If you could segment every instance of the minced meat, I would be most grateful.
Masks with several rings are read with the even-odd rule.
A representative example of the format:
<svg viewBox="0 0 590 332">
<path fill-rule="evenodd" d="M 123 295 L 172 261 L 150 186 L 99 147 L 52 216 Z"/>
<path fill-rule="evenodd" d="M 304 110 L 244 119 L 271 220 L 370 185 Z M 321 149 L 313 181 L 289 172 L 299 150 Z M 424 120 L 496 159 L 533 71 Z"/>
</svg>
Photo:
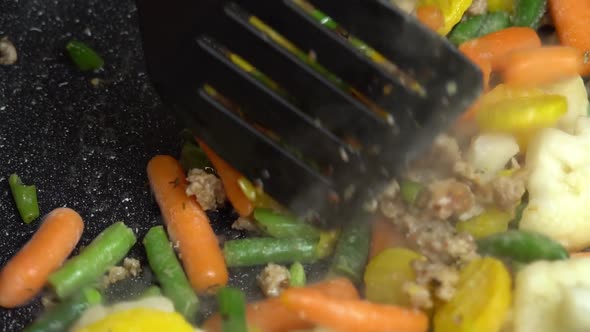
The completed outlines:
<svg viewBox="0 0 590 332">
<path fill-rule="evenodd" d="M 519 204 L 526 190 L 525 184 L 526 174 L 524 171 L 518 171 L 512 176 L 500 176 L 494 179 L 491 184 L 494 197 L 494 201 L 498 207 L 506 211 L 513 211 L 515 207 Z"/>
<path fill-rule="evenodd" d="M 470 7 L 468 8 L 467 13 L 470 15 L 481 15 L 486 13 L 487 12 L 488 2 L 487 0 L 473 0 L 473 1 Z"/>
<path fill-rule="evenodd" d="M 443 220 L 447 219 L 453 216 L 457 216 L 471 209 L 475 202 L 475 198 L 469 186 L 454 179 L 447 179 L 443 180 L 435 181 L 428 185 L 428 198 L 425 206 L 432 215 L 437 218 Z"/>
<path fill-rule="evenodd" d="M 106 274 L 103 278 L 102 282 L 102 286 L 105 288 L 110 285 L 130 277 L 134 277 L 138 276 L 141 272 L 141 265 L 138 259 L 131 258 L 125 258 L 122 266 L 114 266 L 110 267 Z"/>
<path fill-rule="evenodd" d="M 0 65 L 11 65 L 15 63 L 16 63 L 17 59 L 18 58 L 16 49 L 14 45 L 7 37 L 2 37 L 4 38 L 0 38 Z"/>
<path fill-rule="evenodd" d="M 186 193 L 189 196 L 194 195 L 201 207 L 205 210 L 215 209 L 226 201 L 226 197 L 221 180 L 214 175 L 207 172 L 201 169 L 193 168 L 188 173 L 187 180 L 189 181 L 189 185 L 187 186 Z"/>
<path fill-rule="evenodd" d="M 411 264 L 416 272 L 416 280 L 413 282 L 409 282 L 404 285 L 404 290 L 409 296 L 413 306 L 421 308 L 431 308 L 434 302 L 432 296 L 440 300 L 447 301 L 451 300 L 456 291 L 456 285 L 459 280 L 459 272 L 457 268 L 440 263 L 420 260 L 416 260 Z M 434 289 L 433 294 L 428 290 Z"/>
<path fill-rule="evenodd" d="M 280 295 L 283 290 L 289 286 L 290 278 L 290 273 L 288 269 L 284 266 L 271 263 L 265 267 L 257 277 L 257 282 L 262 291 L 265 296 L 270 297 L 276 297 Z"/>
</svg>

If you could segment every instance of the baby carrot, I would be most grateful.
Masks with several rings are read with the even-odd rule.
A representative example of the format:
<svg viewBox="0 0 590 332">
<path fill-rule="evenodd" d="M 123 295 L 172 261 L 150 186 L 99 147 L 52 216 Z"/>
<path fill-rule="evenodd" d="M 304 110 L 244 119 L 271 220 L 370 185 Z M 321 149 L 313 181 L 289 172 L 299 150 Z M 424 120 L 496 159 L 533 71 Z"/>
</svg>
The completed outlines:
<svg viewBox="0 0 590 332">
<path fill-rule="evenodd" d="M 444 17 L 442 12 L 439 7 L 432 5 L 422 5 L 417 8 L 416 13 L 418 20 L 429 28 L 434 31 L 438 31 L 444 24 Z"/>
<path fill-rule="evenodd" d="M 564 46 L 551 46 L 538 48 L 517 50 L 510 53 L 502 60 L 505 63 L 502 75 L 505 83 L 515 86 L 532 86 L 552 83 L 565 78 L 579 75 L 582 69 L 583 61 L 582 57 L 576 48 Z"/>
<path fill-rule="evenodd" d="M 584 0 L 549 0 L 549 8 L 556 31 L 562 45 L 571 46 L 577 48 L 581 54 L 590 51 L 590 25 L 587 23 L 590 16 L 590 1 Z M 590 74 L 590 63 L 586 62 L 584 66 L 583 72 L 584 76 Z"/>
<path fill-rule="evenodd" d="M 459 48 L 463 53 L 468 55 L 470 59 L 473 58 L 486 59 L 490 61 L 491 66 L 493 71 L 501 69 L 499 60 L 509 52 L 520 49 L 536 48 L 541 46 L 541 41 L 535 30 L 527 27 L 512 27 L 503 29 L 466 42 L 460 45 Z"/>
<path fill-rule="evenodd" d="M 419 311 L 391 305 L 377 304 L 362 300 L 343 300 L 331 298 L 314 289 L 300 288 L 291 288 L 284 291 L 279 298 L 285 306 L 307 320 L 323 327 L 340 332 L 373 331 L 392 332 L 425 332 L 428 328 L 428 319 L 427 315 Z"/>
<path fill-rule="evenodd" d="M 28 242 L 4 267 L 0 273 L 0 306 L 7 308 L 14 308 L 25 304 L 39 292 L 45 284 L 50 274 L 59 268 L 76 246 L 82 234 L 84 226 L 81 216 L 73 210 L 68 208 L 57 208 L 46 215 L 40 227 Z"/>
<path fill-rule="evenodd" d="M 207 156 L 209 160 L 213 165 L 223 184 L 226 194 L 236 211 L 243 217 L 250 216 L 254 208 L 253 204 L 247 197 L 239 186 L 238 180 L 244 176 L 240 173 L 218 155 L 207 145 L 201 140 L 197 140 L 200 146 Z"/>
<path fill-rule="evenodd" d="M 294 312 L 286 308 L 281 302 L 279 298 L 268 298 L 264 300 L 248 304 L 246 308 L 246 313 L 248 326 L 257 328 L 262 332 L 285 332 L 297 330 L 303 330 L 313 328 L 313 324 L 303 319 Z M 355 300 L 360 298 L 358 292 L 352 283 L 347 278 L 336 278 L 322 281 L 318 283 L 307 286 L 307 288 L 317 290 L 326 296 L 341 300 Z M 221 320 L 219 314 L 215 314 L 208 319 L 203 325 L 203 329 L 208 332 L 221 332 Z"/>
<path fill-rule="evenodd" d="M 227 284 L 228 278 L 228 271 L 216 235 L 211 227 L 207 216 L 194 198 L 187 196 L 185 192 L 187 184 L 183 170 L 178 161 L 171 156 L 157 155 L 150 160 L 147 167 L 147 172 L 151 188 L 160 208 L 165 225 L 172 242 L 177 246 L 183 266 L 192 287 L 198 292 L 202 293 Z"/>
</svg>

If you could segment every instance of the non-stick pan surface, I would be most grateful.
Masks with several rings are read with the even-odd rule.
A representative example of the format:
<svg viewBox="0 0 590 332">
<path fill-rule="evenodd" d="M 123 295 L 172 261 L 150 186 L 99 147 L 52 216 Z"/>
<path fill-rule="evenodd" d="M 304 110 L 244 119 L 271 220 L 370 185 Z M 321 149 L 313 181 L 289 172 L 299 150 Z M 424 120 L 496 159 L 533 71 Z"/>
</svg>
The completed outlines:
<svg viewBox="0 0 590 332">
<path fill-rule="evenodd" d="M 10 194 L 7 178 L 13 172 L 20 174 L 26 184 L 37 184 L 41 215 L 57 207 L 67 206 L 76 210 L 83 216 L 86 226 L 80 245 L 87 245 L 99 232 L 112 223 L 121 220 L 137 231 L 139 242 L 149 227 L 161 223 L 158 208 L 150 194 L 145 169 L 148 160 L 155 154 L 177 154 L 179 150 L 179 133 L 182 127 L 161 104 L 150 84 L 144 68 L 135 7 L 132 0 L 0 0 L 0 36 L 7 36 L 16 44 L 19 60 L 14 66 L 0 66 L 0 265 L 4 264 L 30 237 L 38 227 L 39 220 L 26 226 L 20 219 Z M 64 53 L 64 46 L 72 37 L 86 42 L 103 55 L 106 64 L 103 72 L 84 74 L 75 68 Z M 0 331 L 19 331 L 43 310 L 37 299 L 27 307 L 11 310 L 0 309 Z M 145 269 L 140 279 L 120 282 L 109 294 L 111 298 L 124 299 L 139 293 L 144 285 L 152 281 L 149 269 Z M 247 290 L 250 298 L 258 296 L 253 277 L 256 268 L 232 271 L 231 283 Z M 209 213 L 217 232 L 230 237 L 240 236 L 239 232 L 228 230 L 232 217 L 231 210 Z M 129 255 L 145 261 L 142 246 L 138 243 Z M 211 299 L 202 299 L 204 313 L 213 310 Z M 90 83 L 94 77 L 102 81 L 97 87 Z"/>
</svg>

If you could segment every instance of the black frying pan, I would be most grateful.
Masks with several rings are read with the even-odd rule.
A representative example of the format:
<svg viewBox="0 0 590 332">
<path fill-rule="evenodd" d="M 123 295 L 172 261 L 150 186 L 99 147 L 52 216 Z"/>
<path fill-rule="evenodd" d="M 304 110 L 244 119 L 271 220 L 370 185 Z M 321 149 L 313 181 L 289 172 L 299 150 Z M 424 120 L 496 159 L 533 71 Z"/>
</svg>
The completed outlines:
<svg viewBox="0 0 590 332">
<path fill-rule="evenodd" d="M 139 242 L 151 226 L 160 224 L 159 209 L 150 194 L 145 169 L 148 160 L 157 153 L 177 155 L 180 141 L 178 134 L 182 128 L 163 107 L 151 86 L 144 69 L 135 6 L 132 0 L 89 0 L 85 1 L 63 0 L 0 0 L 0 36 L 8 35 L 16 45 L 19 58 L 17 64 L 0 68 L 0 266 L 5 263 L 30 237 L 39 225 L 39 220 L 27 226 L 21 221 L 10 194 L 7 178 L 13 171 L 22 176 L 24 182 L 37 184 L 41 215 L 61 205 L 73 208 L 83 216 L 86 226 L 81 245 L 87 245 L 102 229 L 120 219 L 137 231 Z M 73 37 L 89 43 L 105 58 L 105 70 L 98 74 L 83 74 L 75 68 L 64 53 L 64 45 Z M 42 307 L 38 298 L 28 306 L 13 310 L 0 309 L 0 331 L 19 331 L 41 313 Z M 107 294 L 110 300 L 132 298 L 152 281 L 149 269 L 145 269 L 140 279 L 121 282 Z M 255 286 L 254 276 L 258 269 L 231 270 L 231 283 L 247 290 L 249 299 L 260 296 Z M 228 226 L 235 217 L 229 209 L 209 213 L 217 233 L 232 237 L 241 236 L 238 232 L 230 230 Z M 213 299 L 202 299 L 202 311 L 205 315 L 215 309 Z M 129 255 L 146 262 L 142 246 L 138 243 Z M 104 81 L 103 86 L 95 87 L 89 81 L 96 76 Z"/>
</svg>

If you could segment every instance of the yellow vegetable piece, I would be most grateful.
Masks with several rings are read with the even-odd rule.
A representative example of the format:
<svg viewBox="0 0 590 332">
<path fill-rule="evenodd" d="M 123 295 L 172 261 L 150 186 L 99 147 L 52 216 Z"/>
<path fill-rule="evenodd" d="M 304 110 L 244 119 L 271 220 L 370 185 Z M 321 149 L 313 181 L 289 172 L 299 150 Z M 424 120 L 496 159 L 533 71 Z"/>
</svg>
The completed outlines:
<svg viewBox="0 0 590 332">
<path fill-rule="evenodd" d="M 472 4 L 472 0 L 420 0 L 418 3 L 418 7 L 424 5 L 432 5 L 436 6 L 440 8 L 443 14 L 444 19 L 444 23 L 443 27 L 438 30 L 438 33 L 442 35 L 447 35 L 450 31 L 461 19 L 466 11 L 470 6 Z"/>
<path fill-rule="evenodd" d="M 547 94 L 538 89 L 522 89 L 510 88 L 504 85 L 500 85 L 483 97 L 479 108 L 476 115 L 476 121 L 483 132 L 507 133 L 514 135 L 523 151 L 531 137 L 541 129 L 554 126 L 567 111 L 567 101 L 566 97 L 559 95 Z"/>
<path fill-rule="evenodd" d="M 195 328 L 190 325 L 181 315 L 175 312 L 165 312 L 156 309 L 138 308 L 125 310 L 113 313 L 102 319 L 78 330 L 77 332 L 160 332 L 164 331 L 185 332 L 194 332 Z"/>
<path fill-rule="evenodd" d="M 511 278 L 509 272 L 501 261 L 490 257 L 476 259 L 467 265 L 461 272 L 456 294 L 451 301 L 443 304 L 436 309 L 434 317 L 434 332 L 498 332 L 503 324 L 511 304 Z"/>
<path fill-rule="evenodd" d="M 253 203 L 255 207 L 260 208 L 267 208 L 271 209 L 275 211 L 286 211 L 286 208 L 285 208 L 271 197 L 263 191 L 263 189 L 255 185 L 246 178 L 243 177 L 238 180 L 238 184 L 240 188 L 247 198 Z"/>
<path fill-rule="evenodd" d="M 508 230 L 508 225 L 512 218 L 512 216 L 508 213 L 495 208 L 491 208 L 479 215 L 467 220 L 457 222 L 456 227 L 457 231 L 462 232 L 466 232 L 470 234 L 476 239 L 488 236 L 493 234 L 502 232 Z"/>
<path fill-rule="evenodd" d="M 404 293 L 402 288 L 405 282 L 415 280 L 415 272 L 411 265 L 412 261 L 419 259 L 424 259 L 424 257 L 413 251 L 403 248 L 390 248 L 383 251 L 371 259 L 365 270 L 364 279 L 366 287 L 366 295 L 367 299 L 374 302 L 399 305 L 405 306 L 411 304 L 408 295 Z"/>
<path fill-rule="evenodd" d="M 487 7 L 489 12 L 496 12 L 501 11 L 512 12 L 514 8 L 514 0 L 488 0 L 488 7 Z"/>
</svg>

